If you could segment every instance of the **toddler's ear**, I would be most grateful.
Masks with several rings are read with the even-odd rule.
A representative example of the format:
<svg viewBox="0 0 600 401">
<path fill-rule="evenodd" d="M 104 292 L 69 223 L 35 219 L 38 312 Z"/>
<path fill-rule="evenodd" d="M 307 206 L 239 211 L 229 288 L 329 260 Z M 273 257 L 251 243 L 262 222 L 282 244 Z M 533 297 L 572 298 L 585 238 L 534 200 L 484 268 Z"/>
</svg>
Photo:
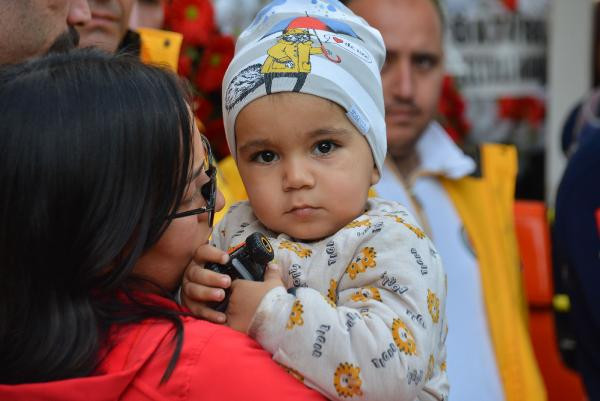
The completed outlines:
<svg viewBox="0 0 600 401">
<path fill-rule="evenodd" d="M 371 185 L 373 185 L 377 183 L 380 179 L 381 177 L 379 171 L 375 165 L 374 164 L 371 178 Z"/>
</svg>

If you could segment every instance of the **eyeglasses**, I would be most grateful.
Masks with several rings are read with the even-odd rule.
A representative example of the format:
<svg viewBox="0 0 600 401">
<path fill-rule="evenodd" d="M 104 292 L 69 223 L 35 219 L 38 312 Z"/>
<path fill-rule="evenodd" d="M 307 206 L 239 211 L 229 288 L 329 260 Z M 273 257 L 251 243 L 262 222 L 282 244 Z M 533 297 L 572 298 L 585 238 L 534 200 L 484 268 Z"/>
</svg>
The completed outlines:
<svg viewBox="0 0 600 401">
<path fill-rule="evenodd" d="M 216 168 L 214 165 L 214 160 L 209 142 L 205 136 L 201 135 L 205 156 L 203 164 L 205 173 L 209 176 L 209 181 L 202 185 L 196 195 L 200 195 L 205 199 L 206 203 L 205 207 L 198 208 L 187 211 L 174 213 L 168 216 L 169 219 L 173 219 L 206 213 L 208 213 L 208 224 L 209 228 L 212 227 L 214 218 L 216 198 L 216 192 L 217 188 L 216 183 Z"/>
</svg>

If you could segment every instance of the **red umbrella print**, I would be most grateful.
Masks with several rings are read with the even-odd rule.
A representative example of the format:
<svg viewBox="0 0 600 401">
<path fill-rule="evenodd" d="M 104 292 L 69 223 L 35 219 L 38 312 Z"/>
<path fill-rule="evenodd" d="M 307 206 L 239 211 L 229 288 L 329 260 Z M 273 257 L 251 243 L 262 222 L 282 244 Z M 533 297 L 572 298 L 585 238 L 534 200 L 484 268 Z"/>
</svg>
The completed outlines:
<svg viewBox="0 0 600 401">
<path fill-rule="evenodd" d="M 326 58 L 333 62 L 338 63 L 341 61 L 340 57 L 333 58 L 333 54 L 330 50 L 326 49 L 316 32 L 316 30 L 327 31 L 346 35 L 360 39 L 360 38 L 347 23 L 324 17 L 312 17 L 307 15 L 302 17 L 294 17 L 282 20 L 278 23 L 267 33 L 262 37 L 264 38 L 273 34 L 297 28 L 308 29 L 306 30 L 312 29 L 320 44 Z"/>
</svg>

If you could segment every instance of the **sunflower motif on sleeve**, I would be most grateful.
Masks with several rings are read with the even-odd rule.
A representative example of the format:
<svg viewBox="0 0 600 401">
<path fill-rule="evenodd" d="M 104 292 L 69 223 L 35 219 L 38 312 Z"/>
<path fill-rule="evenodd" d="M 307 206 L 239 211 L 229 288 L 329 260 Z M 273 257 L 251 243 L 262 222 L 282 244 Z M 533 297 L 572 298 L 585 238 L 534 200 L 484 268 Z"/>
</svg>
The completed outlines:
<svg viewBox="0 0 600 401">
<path fill-rule="evenodd" d="M 351 279 L 355 279 L 358 274 L 365 272 L 367 268 L 376 268 L 376 259 L 377 253 L 373 247 L 366 247 L 361 250 L 360 254 L 355 257 L 351 263 L 347 267 L 346 271 L 349 275 Z"/>
<path fill-rule="evenodd" d="M 336 306 L 337 298 L 337 289 L 338 283 L 335 279 L 330 279 L 330 285 L 327 294 L 327 298 L 334 307 Z"/>
<path fill-rule="evenodd" d="M 369 299 L 373 299 L 381 302 L 381 298 L 379 290 L 375 287 L 370 286 L 372 287 L 360 288 L 352 295 L 351 299 L 356 302 L 365 302 Z"/>
<path fill-rule="evenodd" d="M 348 397 L 359 396 L 363 394 L 361 389 L 362 383 L 360 376 L 360 367 L 356 366 L 347 362 L 339 364 L 335 372 L 333 380 L 335 389 L 340 397 Z"/>
<path fill-rule="evenodd" d="M 372 224 L 370 220 L 368 219 L 366 220 L 355 220 L 345 226 L 345 228 L 351 229 L 353 228 L 364 227 L 368 228 L 372 226 Z"/>
<path fill-rule="evenodd" d="M 408 355 L 416 355 L 416 345 L 414 337 L 412 333 L 405 323 L 399 319 L 394 319 L 392 326 L 392 335 L 395 343 L 401 352 L 403 352 Z"/>
<path fill-rule="evenodd" d="M 440 301 L 438 297 L 437 297 L 435 293 L 428 289 L 428 293 L 427 298 L 428 309 L 434 323 L 438 323 L 439 319 L 440 311 Z"/>
<path fill-rule="evenodd" d="M 312 250 L 308 248 L 306 248 L 297 243 L 285 240 L 280 243 L 279 248 L 279 249 L 283 249 L 288 250 L 293 252 L 300 258 L 307 258 L 311 256 L 312 254 Z"/>
<path fill-rule="evenodd" d="M 430 354 L 428 362 L 428 366 L 427 371 L 425 378 L 426 381 L 430 380 L 433 376 L 434 370 L 434 358 L 432 354 Z"/>
<path fill-rule="evenodd" d="M 393 215 L 388 215 L 386 216 L 394 218 L 396 222 L 402 224 L 415 234 L 419 239 L 423 239 L 427 236 L 423 230 L 416 226 L 407 222 L 401 217 Z"/>
<path fill-rule="evenodd" d="M 286 327 L 286 329 L 290 330 L 297 326 L 301 326 L 304 324 L 303 315 L 303 307 L 299 299 L 294 302 Z"/>
</svg>

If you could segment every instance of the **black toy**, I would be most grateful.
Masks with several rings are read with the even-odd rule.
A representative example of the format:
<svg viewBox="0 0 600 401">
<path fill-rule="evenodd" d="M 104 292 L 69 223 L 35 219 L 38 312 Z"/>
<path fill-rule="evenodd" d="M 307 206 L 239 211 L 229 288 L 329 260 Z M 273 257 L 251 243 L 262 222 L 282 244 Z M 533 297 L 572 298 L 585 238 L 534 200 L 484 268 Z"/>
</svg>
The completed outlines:
<svg viewBox="0 0 600 401">
<path fill-rule="evenodd" d="M 273 259 L 274 255 L 273 249 L 267 237 L 257 231 L 247 237 L 245 241 L 229 252 L 230 260 L 225 264 L 209 263 L 204 267 L 217 272 L 229 275 L 232 280 L 241 279 L 256 281 L 262 281 L 264 276 L 266 265 Z M 230 290 L 227 288 L 225 297 L 222 301 L 209 304 L 215 309 L 222 312 L 227 308 L 227 306 L 230 294 Z"/>
</svg>

